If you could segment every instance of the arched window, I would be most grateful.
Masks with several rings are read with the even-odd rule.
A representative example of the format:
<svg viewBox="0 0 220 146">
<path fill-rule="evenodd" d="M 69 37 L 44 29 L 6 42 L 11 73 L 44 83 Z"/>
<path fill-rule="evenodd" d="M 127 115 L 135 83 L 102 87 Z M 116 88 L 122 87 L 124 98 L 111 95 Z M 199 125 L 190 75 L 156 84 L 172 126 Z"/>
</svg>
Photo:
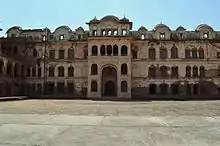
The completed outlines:
<svg viewBox="0 0 220 146">
<path fill-rule="evenodd" d="M 55 68 L 52 66 L 50 66 L 49 69 L 49 77 L 54 77 L 55 75 Z"/>
<path fill-rule="evenodd" d="M 73 77 L 74 75 L 74 69 L 71 65 L 69 68 L 68 66 L 68 77 Z"/>
<path fill-rule="evenodd" d="M 73 48 L 69 48 L 68 51 L 68 59 L 74 59 L 74 49 Z M 54 55 L 55 57 L 55 53 L 54 51 Z"/>
<path fill-rule="evenodd" d="M 6 72 L 7 76 L 11 76 L 12 74 L 12 65 L 9 61 L 7 64 L 7 68 Z"/>
<path fill-rule="evenodd" d="M 33 56 L 36 57 L 37 57 L 37 53 L 38 54 L 36 49 L 34 49 L 33 52 Z"/>
<path fill-rule="evenodd" d="M 127 75 L 127 70 L 128 72 L 127 65 L 128 64 L 122 64 L 121 67 L 121 75 Z"/>
<path fill-rule="evenodd" d="M 190 59 L 191 57 L 191 52 L 189 48 L 186 48 L 185 51 L 185 57 L 186 59 Z"/>
<path fill-rule="evenodd" d="M 114 33 L 114 36 L 118 35 L 118 30 L 114 30 L 113 35 Z"/>
<path fill-rule="evenodd" d="M 92 56 L 97 56 L 98 54 L 98 47 L 94 45 L 93 47 L 92 45 Z"/>
<path fill-rule="evenodd" d="M 178 66 L 174 66 L 172 67 L 171 68 L 171 77 L 178 77 L 179 75 L 178 70 Z"/>
<path fill-rule="evenodd" d="M 156 76 L 156 67 L 154 66 L 150 66 L 148 70 L 148 77 L 151 78 L 155 78 Z"/>
<path fill-rule="evenodd" d="M 186 66 L 185 77 L 191 77 L 191 67 L 190 66 Z"/>
<path fill-rule="evenodd" d="M 27 77 L 30 77 L 31 73 L 31 68 L 28 68 L 27 71 Z"/>
<path fill-rule="evenodd" d="M 122 81 L 121 84 L 121 92 L 127 92 L 128 88 L 127 90 L 127 82 L 126 81 Z"/>
<path fill-rule="evenodd" d="M 97 30 L 93 30 L 92 35 L 93 36 L 97 36 Z"/>
<path fill-rule="evenodd" d="M 21 77 L 25 77 L 26 73 L 25 70 L 25 66 L 23 65 L 21 65 Z"/>
<path fill-rule="evenodd" d="M 168 85 L 164 83 L 159 85 L 161 95 L 162 94 L 163 95 L 168 93 Z"/>
<path fill-rule="evenodd" d="M 112 47 L 113 46 L 109 45 L 107 47 L 107 55 L 110 56 L 112 55 Z"/>
<path fill-rule="evenodd" d="M 121 56 L 127 56 L 128 50 L 127 46 L 125 45 L 124 44 L 121 48 Z"/>
<path fill-rule="evenodd" d="M 98 73 L 98 68 L 97 64 L 92 64 L 91 69 L 91 75 L 97 75 Z"/>
<path fill-rule="evenodd" d="M 198 68 L 199 67 L 195 66 L 193 68 L 193 77 L 198 77 Z"/>
<path fill-rule="evenodd" d="M 163 47 L 161 47 L 160 50 L 160 59 L 166 59 L 167 57 L 167 48 Z"/>
<path fill-rule="evenodd" d="M 156 52 L 155 48 L 149 48 L 148 57 L 149 59 L 154 60 L 156 59 Z"/>
<path fill-rule="evenodd" d="M 203 48 L 199 48 L 199 59 L 204 59 L 204 49 Z"/>
<path fill-rule="evenodd" d="M 160 74 L 162 78 L 167 77 L 168 77 L 168 67 L 164 66 L 161 66 L 160 69 Z"/>
<path fill-rule="evenodd" d="M 197 59 L 198 55 L 197 57 L 197 48 L 193 48 L 192 51 L 192 57 L 193 59 Z"/>
<path fill-rule="evenodd" d="M 171 49 L 171 58 L 174 59 L 178 58 L 178 49 L 174 44 L 173 47 Z"/>
<path fill-rule="evenodd" d="M 98 86 L 97 81 L 92 81 L 91 84 L 91 92 L 97 92 L 98 88 Z"/>
<path fill-rule="evenodd" d="M 41 77 L 41 67 L 38 67 L 38 77 Z"/>
<path fill-rule="evenodd" d="M 145 35 L 143 34 L 141 34 L 141 39 L 144 40 L 145 39 Z"/>
<path fill-rule="evenodd" d="M 200 66 L 199 70 L 200 74 L 200 77 L 205 77 L 205 67 L 204 66 Z"/>
<path fill-rule="evenodd" d="M 32 68 L 32 77 L 36 77 L 36 66 L 35 66 L 33 67 Z"/>
<path fill-rule="evenodd" d="M 102 30 L 102 36 L 105 36 L 106 34 L 106 30 Z"/>
<path fill-rule="evenodd" d="M 4 64 L 3 60 L 0 60 L 0 75 L 2 75 L 4 71 Z"/>
<path fill-rule="evenodd" d="M 100 48 L 100 50 L 101 56 L 105 56 L 106 51 L 105 50 L 105 45 L 102 45 Z"/>
<path fill-rule="evenodd" d="M 123 36 L 127 35 L 127 30 L 125 29 L 122 30 L 122 34 Z"/>
<path fill-rule="evenodd" d="M 62 66 L 58 67 L 58 77 L 64 77 L 64 68 L 65 67 Z"/>
<path fill-rule="evenodd" d="M 112 33 L 112 31 L 110 30 L 108 30 L 108 35 L 109 37 Z"/>
<path fill-rule="evenodd" d="M 19 66 L 17 62 L 14 66 L 14 77 L 17 77 L 19 74 Z"/>
<path fill-rule="evenodd" d="M 115 45 L 113 47 L 113 54 L 114 56 L 118 56 L 118 47 L 119 46 Z"/>
</svg>

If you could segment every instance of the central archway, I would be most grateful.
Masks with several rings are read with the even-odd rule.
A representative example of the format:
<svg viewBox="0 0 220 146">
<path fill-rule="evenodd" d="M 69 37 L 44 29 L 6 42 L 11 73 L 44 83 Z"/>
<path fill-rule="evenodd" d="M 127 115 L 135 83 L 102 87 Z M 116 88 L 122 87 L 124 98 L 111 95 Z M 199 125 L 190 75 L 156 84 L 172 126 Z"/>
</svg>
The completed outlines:
<svg viewBox="0 0 220 146">
<path fill-rule="evenodd" d="M 117 71 L 114 67 L 110 66 L 106 66 L 108 67 L 104 67 L 102 71 L 102 96 L 117 96 Z"/>
</svg>

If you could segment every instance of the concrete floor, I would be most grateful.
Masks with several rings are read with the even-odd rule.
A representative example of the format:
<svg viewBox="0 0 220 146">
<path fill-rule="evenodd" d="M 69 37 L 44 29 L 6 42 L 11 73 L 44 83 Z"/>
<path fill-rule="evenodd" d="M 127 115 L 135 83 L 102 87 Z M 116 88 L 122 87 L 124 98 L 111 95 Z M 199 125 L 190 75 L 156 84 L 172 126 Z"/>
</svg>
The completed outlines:
<svg viewBox="0 0 220 146">
<path fill-rule="evenodd" d="M 169 101 L 139 102 L 114 102 L 100 101 L 46 100 L 26 100 L 20 101 L 0 102 L 0 146 L 220 146 L 220 101 L 183 101 L 179 102 Z"/>
</svg>

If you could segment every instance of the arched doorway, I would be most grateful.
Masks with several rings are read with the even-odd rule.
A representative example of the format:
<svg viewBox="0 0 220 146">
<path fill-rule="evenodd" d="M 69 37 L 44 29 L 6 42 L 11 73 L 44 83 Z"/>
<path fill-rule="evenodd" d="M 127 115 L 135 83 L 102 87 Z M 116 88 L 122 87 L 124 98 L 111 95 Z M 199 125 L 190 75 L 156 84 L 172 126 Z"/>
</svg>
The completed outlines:
<svg viewBox="0 0 220 146">
<path fill-rule="evenodd" d="M 117 96 L 117 70 L 113 67 L 109 66 L 104 68 L 103 67 L 102 74 L 102 96 Z"/>
</svg>

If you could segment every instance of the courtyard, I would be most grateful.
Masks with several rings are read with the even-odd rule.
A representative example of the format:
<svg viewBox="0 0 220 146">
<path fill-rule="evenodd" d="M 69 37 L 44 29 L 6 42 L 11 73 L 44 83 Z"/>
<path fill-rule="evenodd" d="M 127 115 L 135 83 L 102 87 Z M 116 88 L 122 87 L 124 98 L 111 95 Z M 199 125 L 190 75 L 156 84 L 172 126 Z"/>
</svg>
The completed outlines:
<svg viewBox="0 0 220 146">
<path fill-rule="evenodd" d="M 163 101 L 141 102 L 97 101 L 87 100 L 21 100 L 15 101 L 0 102 L 0 146 L 187 146 L 220 146 L 220 101 Z"/>
</svg>

